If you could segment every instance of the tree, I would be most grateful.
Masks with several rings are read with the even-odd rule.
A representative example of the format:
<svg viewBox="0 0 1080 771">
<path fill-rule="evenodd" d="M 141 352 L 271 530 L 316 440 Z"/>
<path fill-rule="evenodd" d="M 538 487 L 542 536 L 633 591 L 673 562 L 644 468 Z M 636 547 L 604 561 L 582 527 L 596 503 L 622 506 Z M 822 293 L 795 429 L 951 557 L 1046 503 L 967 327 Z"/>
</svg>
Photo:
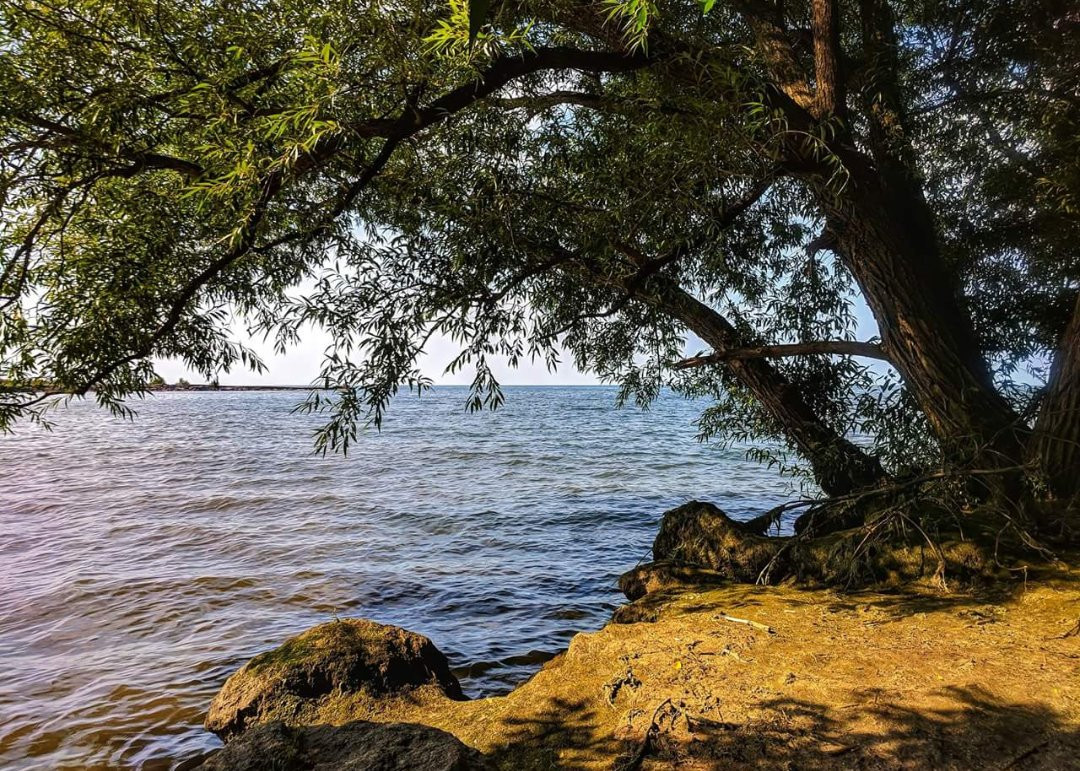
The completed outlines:
<svg viewBox="0 0 1080 771">
<path fill-rule="evenodd" d="M 0 129 L 4 144 L 0 345 L 6 381 L 21 385 L 38 378 L 118 410 L 152 378 L 151 356 L 175 356 L 210 378 L 234 365 L 262 365 L 223 331 L 230 312 L 289 346 L 308 322 L 334 334 L 323 377 L 337 395 L 313 394 L 306 407 L 330 412 L 319 445 L 345 448 L 365 418 L 377 422 L 397 389 L 426 387 L 415 361 L 431 333 L 449 332 L 463 347 L 453 366 L 477 368 L 470 406 L 495 406 L 503 399 L 487 365 L 489 356 L 557 358 L 558 345 L 642 402 L 664 385 L 716 399 L 702 420 L 702 433 L 733 438 L 780 437 L 798 452 L 826 493 L 844 496 L 937 466 L 980 480 L 981 494 L 1027 499 L 1033 480 L 1058 498 L 1076 495 L 1080 416 L 1076 129 L 1079 125 L 1076 15 L 1068 3 L 1046 0 L 1020 7 L 925 0 L 667 2 L 612 0 L 604 6 L 543 2 L 469 8 L 463 0 L 394 9 L 362 0 L 241 4 L 67 2 L 3 4 Z M 0 422 L 40 418 L 50 396 L 11 388 L 0 406 Z M 856 290 L 872 309 L 880 340 L 856 341 L 851 301 Z M 1044 358 L 1053 362 L 1040 394 L 1018 387 L 1012 375 Z M 872 454 L 848 440 L 855 429 L 875 434 Z M 685 358 L 688 331 L 712 348 Z M 889 362 L 888 375 L 866 365 L 867 356 Z M 303 297 L 294 289 L 307 279 L 316 287 Z"/>
</svg>

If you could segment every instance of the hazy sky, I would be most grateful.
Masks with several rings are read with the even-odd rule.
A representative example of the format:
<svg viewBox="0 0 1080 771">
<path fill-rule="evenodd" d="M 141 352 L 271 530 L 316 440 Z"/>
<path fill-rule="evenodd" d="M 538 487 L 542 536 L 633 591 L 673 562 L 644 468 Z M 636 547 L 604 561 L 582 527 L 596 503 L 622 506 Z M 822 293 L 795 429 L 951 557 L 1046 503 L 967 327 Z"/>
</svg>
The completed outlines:
<svg viewBox="0 0 1080 771">
<path fill-rule="evenodd" d="M 318 375 L 328 337 L 320 330 L 310 330 L 303 337 L 303 343 L 282 356 L 274 355 L 272 344 L 248 338 L 242 340 L 262 356 L 269 369 L 260 376 L 243 368 L 221 375 L 220 383 L 224 385 L 307 385 Z M 562 356 L 562 363 L 555 373 L 548 372 L 543 361 L 532 363 L 526 361 L 516 369 L 511 369 L 502 361 L 493 362 L 496 375 L 502 385 L 592 385 L 600 382 L 593 374 L 579 372 L 568 356 Z M 458 347 L 445 337 L 437 336 L 430 341 L 422 364 L 423 372 L 437 383 L 445 385 L 470 384 L 474 373 L 468 368 L 451 375 L 444 374 L 445 367 L 459 351 Z M 156 369 L 166 382 L 175 383 L 180 377 L 196 383 L 205 379 L 189 371 L 177 360 L 157 360 Z M 865 340 L 876 334 L 876 326 L 868 309 L 860 300 L 857 309 L 859 322 L 858 339 Z M 694 336 L 688 341 L 687 351 L 692 354 L 709 348 Z"/>
<path fill-rule="evenodd" d="M 320 330 L 310 330 L 304 334 L 302 344 L 282 356 L 275 355 L 271 344 L 248 338 L 244 339 L 245 344 L 257 351 L 268 366 L 268 371 L 260 375 L 241 368 L 220 376 L 221 385 L 307 385 L 318 375 L 329 336 Z M 545 385 L 549 384 L 588 385 L 598 384 L 599 380 L 590 374 L 582 373 L 574 367 L 568 356 L 563 356 L 563 362 L 556 373 L 548 372 L 542 360 L 532 364 L 527 361 L 516 369 L 512 369 L 499 359 L 493 368 L 502 385 Z M 443 336 L 436 336 L 429 341 L 422 364 L 423 372 L 438 384 L 470 384 L 474 374 L 471 369 L 461 370 L 452 375 L 443 374 L 446 366 L 460 351 L 459 346 Z M 170 384 L 182 377 L 192 382 L 201 382 L 205 379 L 190 372 L 180 362 L 173 360 L 157 360 L 156 365 L 157 372 Z"/>
</svg>

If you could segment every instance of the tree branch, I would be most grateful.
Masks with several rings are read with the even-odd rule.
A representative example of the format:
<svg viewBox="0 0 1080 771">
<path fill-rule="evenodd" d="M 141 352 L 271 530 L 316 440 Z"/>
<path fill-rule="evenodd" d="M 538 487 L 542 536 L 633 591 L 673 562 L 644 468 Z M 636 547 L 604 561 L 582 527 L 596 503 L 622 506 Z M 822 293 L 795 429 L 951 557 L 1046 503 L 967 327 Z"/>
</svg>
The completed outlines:
<svg viewBox="0 0 1080 771">
<path fill-rule="evenodd" d="M 478 78 L 443 95 L 424 108 L 408 107 L 398 118 L 375 120 L 354 128 L 354 135 L 373 137 L 383 136 L 387 140 L 374 160 L 345 192 L 332 214 L 339 217 L 355 198 L 372 182 L 404 140 L 472 105 L 517 78 L 537 71 L 557 69 L 575 69 L 600 72 L 617 72 L 641 68 L 656 60 L 656 56 L 640 52 L 630 55 L 615 52 L 591 51 L 553 46 L 499 58 Z M 272 201 L 288 181 L 283 170 L 277 170 L 266 178 L 253 211 L 235 244 L 184 285 L 170 304 L 165 318 L 137 349 L 124 356 L 104 364 L 94 372 L 88 374 L 74 393 L 83 394 L 121 367 L 152 354 L 156 348 L 179 324 L 187 307 L 204 287 L 232 265 L 256 249 L 257 232 Z M 296 177 L 316 168 L 342 150 L 349 134 L 339 134 L 318 143 L 308 155 L 300 159 L 292 171 Z M 297 237 L 313 235 L 328 225 L 325 219 L 316 228 L 291 234 Z M 283 243 L 290 237 L 284 237 L 276 242 Z"/>
<path fill-rule="evenodd" d="M 492 99 L 491 103 L 496 106 L 508 109 L 530 108 L 534 113 L 556 106 L 569 105 L 583 106 L 593 109 L 601 109 L 609 102 L 603 96 L 580 91 L 564 90 L 558 90 L 534 96 L 509 97 Z"/>
<path fill-rule="evenodd" d="M 688 358 L 675 364 L 674 369 L 685 369 L 713 364 L 731 360 L 739 360 L 759 358 L 775 358 L 821 354 L 833 354 L 859 356 L 883 360 L 889 359 L 879 344 L 870 342 L 836 340 L 834 341 L 817 341 L 802 343 L 767 345 L 729 349 L 702 356 Z"/>
<path fill-rule="evenodd" d="M 133 166 L 120 170 L 116 175 L 123 176 L 133 176 L 142 169 L 173 170 L 188 178 L 197 178 L 205 172 L 200 165 L 187 160 L 153 152 L 121 149 L 115 149 L 100 140 L 83 135 L 77 130 L 58 122 L 26 112 L 17 112 L 13 116 L 24 124 L 45 130 L 62 138 L 67 142 L 73 144 L 83 144 L 121 159 L 132 162 Z"/>
<path fill-rule="evenodd" d="M 412 110 L 398 118 L 376 119 L 353 125 L 351 129 L 355 134 L 365 137 L 389 137 L 401 132 L 403 123 L 411 134 L 442 120 L 492 94 L 510 82 L 525 75 L 548 70 L 578 70 L 590 72 L 624 72 L 642 68 L 659 60 L 661 55 L 639 51 L 632 54 L 607 51 L 592 51 L 563 47 L 541 47 L 528 52 L 503 56 L 493 62 L 491 66 L 476 79 L 447 93 L 424 108 Z"/>
<path fill-rule="evenodd" d="M 726 230 L 747 210 L 760 200 L 770 188 L 775 180 L 775 175 L 769 174 L 754 184 L 744 197 L 715 211 L 713 226 L 704 233 L 678 246 L 659 257 L 650 260 L 639 253 L 635 255 L 630 254 L 630 246 L 622 243 L 616 244 L 618 249 L 632 258 L 639 266 L 637 273 L 629 279 L 627 293 L 632 294 L 646 282 L 649 277 L 657 273 L 667 266 L 701 249 L 717 232 Z"/>
<path fill-rule="evenodd" d="M 623 113 L 636 109 L 667 115 L 697 116 L 699 113 L 667 104 L 656 104 L 645 101 L 637 101 L 630 99 L 622 99 L 600 94 L 569 90 L 557 90 L 548 93 L 531 96 L 496 98 L 489 101 L 492 105 L 507 109 L 529 109 L 533 115 L 549 108 L 566 105 L 573 105 L 595 110 Z"/>
<path fill-rule="evenodd" d="M 813 0 L 811 17 L 813 40 L 816 89 L 815 98 L 815 111 L 820 118 L 833 114 L 841 115 L 844 109 L 845 97 L 843 89 L 844 80 L 841 72 L 840 29 L 839 11 L 834 0 Z"/>
</svg>

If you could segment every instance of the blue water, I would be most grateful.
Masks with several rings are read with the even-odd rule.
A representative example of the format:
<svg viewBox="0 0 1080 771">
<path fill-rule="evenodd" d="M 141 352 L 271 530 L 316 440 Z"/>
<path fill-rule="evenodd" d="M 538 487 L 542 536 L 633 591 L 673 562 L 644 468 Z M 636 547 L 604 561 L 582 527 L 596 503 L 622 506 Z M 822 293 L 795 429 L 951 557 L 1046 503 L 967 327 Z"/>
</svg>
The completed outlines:
<svg viewBox="0 0 1080 771">
<path fill-rule="evenodd" d="M 365 616 L 425 633 L 447 654 L 471 696 L 503 692 L 526 678 L 577 631 L 599 628 L 621 600 L 614 579 L 648 555 L 661 512 L 692 498 L 713 501 L 736 517 L 753 515 L 791 496 L 791 484 L 745 459 L 743 449 L 698 444 L 693 422 L 704 405 L 666 394 L 650 411 L 616 407 L 612 388 L 517 387 L 507 389 L 507 404 L 498 413 L 465 413 L 465 389 L 447 388 L 395 402 L 381 433 L 364 433 L 346 458 L 313 456 L 311 433 L 319 418 L 290 413 L 303 394 L 292 392 L 162 393 L 138 405 L 138 420 L 126 424 L 83 402 L 56 413 L 53 434 L 26 427 L 0 441 L 0 768 L 169 768 L 218 744 L 201 726 L 204 711 L 225 678 L 251 656 L 310 626 L 341 616 Z"/>
</svg>

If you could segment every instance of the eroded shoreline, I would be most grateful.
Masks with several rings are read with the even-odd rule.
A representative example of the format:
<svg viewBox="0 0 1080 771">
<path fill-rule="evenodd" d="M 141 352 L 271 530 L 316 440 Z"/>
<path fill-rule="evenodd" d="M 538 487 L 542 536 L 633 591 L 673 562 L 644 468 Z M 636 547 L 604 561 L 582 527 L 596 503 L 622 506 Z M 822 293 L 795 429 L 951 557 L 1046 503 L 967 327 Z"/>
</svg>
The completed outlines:
<svg viewBox="0 0 1080 771">
<path fill-rule="evenodd" d="M 247 707 L 246 730 L 233 733 L 223 754 L 211 759 L 208 768 L 238 768 L 261 752 L 294 757 L 298 767 L 329 768 L 349 761 L 341 752 L 374 752 L 367 737 L 394 733 L 365 723 L 419 725 L 438 730 L 420 736 L 410 727 L 409 747 L 431 747 L 429 768 L 571 769 L 750 768 L 1015 768 L 1066 769 L 1080 767 L 1080 570 L 1058 565 L 979 587 L 949 591 L 916 584 L 897 590 L 843 591 L 696 581 L 693 572 L 667 584 L 650 586 L 600 631 L 575 635 L 566 651 L 545 664 L 534 677 L 507 695 L 463 701 L 441 682 L 418 680 L 400 690 L 331 684 L 316 694 L 305 674 L 284 700 L 268 700 L 269 709 Z M 342 734 L 294 726 L 348 726 Z M 275 673 L 274 682 L 289 682 L 291 675 Z"/>
</svg>

